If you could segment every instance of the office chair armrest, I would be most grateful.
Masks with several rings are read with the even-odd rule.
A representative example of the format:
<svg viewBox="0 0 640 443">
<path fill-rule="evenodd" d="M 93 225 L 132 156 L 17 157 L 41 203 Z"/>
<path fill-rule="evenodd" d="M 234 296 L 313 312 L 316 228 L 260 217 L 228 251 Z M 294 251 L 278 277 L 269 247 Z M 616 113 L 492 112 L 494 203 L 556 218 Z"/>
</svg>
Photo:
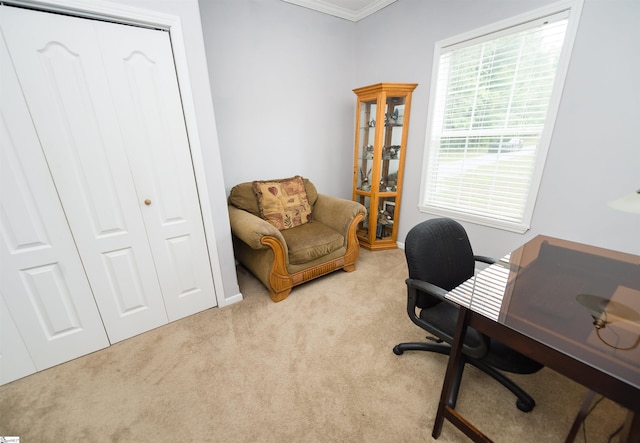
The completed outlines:
<svg viewBox="0 0 640 443">
<path fill-rule="evenodd" d="M 476 261 L 477 261 L 489 264 L 494 264 L 498 262 L 499 261 L 494 258 L 485 256 L 474 255 L 475 262 Z"/>
<path fill-rule="evenodd" d="M 416 312 L 417 291 L 419 290 L 437 298 L 441 300 L 446 304 L 455 307 L 455 310 L 459 309 L 458 304 L 444 297 L 449 292 L 442 288 L 427 282 L 413 279 L 407 279 L 408 295 L 407 311 L 410 319 L 413 323 L 425 330 L 440 340 L 450 345 L 454 342 L 453 329 L 453 325 L 450 331 L 441 328 L 422 319 Z M 476 332 L 475 334 L 479 336 L 475 341 L 467 342 L 466 338 L 463 347 L 463 353 L 468 356 L 476 359 L 484 357 L 488 350 L 489 338 Z M 476 341 L 481 339 L 481 343 Z M 438 305 L 443 307 L 445 305 Z"/>
<path fill-rule="evenodd" d="M 424 281 L 413 279 L 406 279 L 408 299 L 407 306 L 407 312 L 410 319 L 413 323 L 425 330 L 434 336 L 450 344 L 453 342 L 453 336 L 434 327 L 430 324 L 424 321 L 416 312 L 416 304 L 418 296 L 418 291 L 427 294 L 436 298 L 447 304 L 455 305 L 455 303 L 445 298 L 447 291 L 440 287 Z"/>
<path fill-rule="evenodd" d="M 433 284 L 421 280 L 413 279 L 406 279 L 405 283 L 406 283 L 409 288 L 413 288 L 421 291 L 427 294 L 438 298 L 446 302 L 445 295 L 449 292 L 442 288 Z M 415 298 L 413 301 L 415 306 Z"/>
<path fill-rule="evenodd" d="M 418 291 L 433 297 L 447 303 L 455 304 L 445 298 L 447 291 L 440 287 L 425 281 L 414 279 L 406 279 L 405 282 L 407 286 L 407 311 L 410 318 L 417 325 L 424 328 L 424 323 L 416 314 L 417 301 L 418 297 Z"/>
</svg>

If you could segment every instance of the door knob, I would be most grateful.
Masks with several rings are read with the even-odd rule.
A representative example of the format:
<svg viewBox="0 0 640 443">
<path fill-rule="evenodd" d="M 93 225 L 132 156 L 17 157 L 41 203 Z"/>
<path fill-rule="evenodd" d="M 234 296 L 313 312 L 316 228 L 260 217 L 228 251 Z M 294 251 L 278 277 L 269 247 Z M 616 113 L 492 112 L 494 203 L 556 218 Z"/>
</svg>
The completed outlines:
<svg viewBox="0 0 640 443">
<path fill-rule="evenodd" d="M 145 205 L 149 205 L 151 204 L 151 200 L 149 199 L 145 199 L 147 200 L 144 200 Z"/>
</svg>

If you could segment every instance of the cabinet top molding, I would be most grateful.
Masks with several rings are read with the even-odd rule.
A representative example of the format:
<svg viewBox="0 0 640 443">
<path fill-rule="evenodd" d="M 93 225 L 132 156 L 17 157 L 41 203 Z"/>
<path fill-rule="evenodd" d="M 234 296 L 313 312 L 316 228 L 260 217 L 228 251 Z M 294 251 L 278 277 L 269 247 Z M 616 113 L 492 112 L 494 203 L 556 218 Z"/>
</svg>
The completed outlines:
<svg viewBox="0 0 640 443">
<path fill-rule="evenodd" d="M 379 92 L 383 90 L 390 90 L 396 92 L 411 92 L 419 85 L 416 83 L 392 83 L 386 82 L 384 83 L 379 83 L 359 88 L 353 89 L 353 92 L 358 95 L 369 93 Z"/>
</svg>

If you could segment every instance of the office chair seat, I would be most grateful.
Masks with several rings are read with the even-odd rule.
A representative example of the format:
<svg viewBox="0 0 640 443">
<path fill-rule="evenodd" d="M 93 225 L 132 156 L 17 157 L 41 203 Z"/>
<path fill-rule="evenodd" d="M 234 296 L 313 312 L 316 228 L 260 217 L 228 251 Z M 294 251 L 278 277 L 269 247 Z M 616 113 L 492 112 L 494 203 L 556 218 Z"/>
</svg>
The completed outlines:
<svg viewBox="0 0 640 443">
<path fill-rule="evenodd" d="M 531 359 L 520 353 L 513 350 L 495 339 L 490 339 L 489 350 L 483 359 L 486 363 L 499 369 L 507 372 L 519 374 L 533 374 L 543 368 L 543 365 L 536 361 Z"/>
<path fill-rule="evenodd" d="M 508 347 L 497 340 L 484 336 L 474 329 L 469 327 L 465 336 L 465 355 L 470 358 L 482 359 L 492 366 L 504 371 L 520 374 L 531 374 L 540 370 L 544 366 L 539 363 Z M 444 331 L 453 336 L 458 314 L 458 308 L 450 304 L 444 302 L 427 309 L 420 310 L 420 318 L 439 331 Z"/>
<path fill-rule="evenodd" d="M 442 302 L 427 309 L 421 309 L 419 316 L 425 322 L 426 330 L 438 338 L 442 338 L 442 332 L 453 339 L 455 326 L 457 322 L 459 310 L 456 307 L 446 302 Z M 487 342 L 482 335 L 472 328 L 468 328 L 464 343 L 464 352 L 466 356 L 473 358 L 482 358 L 487 354 L 488 350 Z"/>
</svg>

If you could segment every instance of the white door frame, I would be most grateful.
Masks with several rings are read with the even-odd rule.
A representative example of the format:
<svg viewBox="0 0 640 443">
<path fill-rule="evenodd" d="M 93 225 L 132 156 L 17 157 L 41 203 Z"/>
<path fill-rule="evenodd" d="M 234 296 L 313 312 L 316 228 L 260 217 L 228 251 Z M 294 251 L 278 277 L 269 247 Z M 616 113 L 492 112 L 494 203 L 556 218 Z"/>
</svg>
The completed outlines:
<svg viewBox="0 0 640 443">
<path fill-rule="evenodd" d="M 172 15 L 123 5 L 100 1 L 72 0 L 2 0 L 5 5 L 22 6 L 43 11 L 63 13 L 80 17 L 100 19 L 120 23 L 166 30 L 170 33 L 170 37 L 189 142 L 202 215 L 216 298 L 217 306 L 222 307 L 226 305 L 221 271 L 215 239 L 214 227 L 198 129 L 195 109 L 180 18 Z"/>
</svg>

